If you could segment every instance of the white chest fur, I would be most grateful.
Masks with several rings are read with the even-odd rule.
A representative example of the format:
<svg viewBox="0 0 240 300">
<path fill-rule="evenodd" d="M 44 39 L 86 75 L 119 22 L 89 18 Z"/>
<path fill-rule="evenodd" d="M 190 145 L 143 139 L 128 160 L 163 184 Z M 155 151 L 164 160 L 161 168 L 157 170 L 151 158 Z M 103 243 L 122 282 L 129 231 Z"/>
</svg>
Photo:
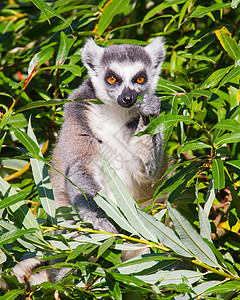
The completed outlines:
<svg viewBox="0 0 240 300">
<path fill-rule="evenodd" d="M 135 152 L 136 149 L 133 147 L 132 140 L 133 139 L 131 131 L 127 128 L 126 123 L 135 117 L 137 113 L 135 106 L 131 109 L 122 108 L 117 103 L 111 106 L 101 105 L 92 105 L 88 114 L 89 124 L 95 136 L 102 141 L 101 148 L 105 156 L 111 165 L 112 166 L 133 195 L 135 194 L 134 190 L 136 187 L 136 181 L 134 178 L 139 171 L 139 159 Z M 101 162 L 97 159 L 91 163 L 91 167 L 94 171 L 96 181 L 100 184 L 103 189 L 110 194 L 108 186 L 106 184 L 105 178 L 102 172 Z"/>
</svg>

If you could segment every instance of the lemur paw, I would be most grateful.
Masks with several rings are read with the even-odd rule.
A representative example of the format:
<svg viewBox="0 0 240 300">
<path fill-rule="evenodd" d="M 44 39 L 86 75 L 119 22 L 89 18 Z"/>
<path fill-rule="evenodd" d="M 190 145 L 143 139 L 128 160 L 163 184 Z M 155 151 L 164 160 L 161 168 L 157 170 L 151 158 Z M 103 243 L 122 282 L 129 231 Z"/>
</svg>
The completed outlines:
<svg viewBox="0 0 240 300">
<path fill-rule="evenodd" d="M 146 94 L 143 98 L 143 101 L 138 100 L 137 105 L 138 105 L 140 114 L 144 116 L 156 116 L 159 114 L 160 108 L 160 100 L 157 96 L 153 95 Z"/>
</svg>

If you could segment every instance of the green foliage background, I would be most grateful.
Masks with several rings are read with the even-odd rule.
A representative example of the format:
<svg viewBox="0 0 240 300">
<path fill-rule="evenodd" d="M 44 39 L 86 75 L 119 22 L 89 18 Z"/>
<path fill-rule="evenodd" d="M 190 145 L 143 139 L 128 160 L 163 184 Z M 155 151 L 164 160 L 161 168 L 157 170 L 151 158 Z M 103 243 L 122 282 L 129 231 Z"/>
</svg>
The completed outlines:
<svg viewBox="0 0 240 300">
<path fill-rule="evenodd" d="M 102 1 L 60 0 L 56 1 L 30 0 L 8 0 L 0 3 L 0 149 L 1 153 L 0 184 L 0 225 L 1 299 L 40 299 L 54 299 L 54 291 L 58 290 L 61 299 L 210 299 L 239 299 L 240 286 L 239 233 L 240 199 L 239 182 L 240 168 L 240 91 L 239 87 L 240 69 L 240 48 L 239 39 L 240 15 L 239 0 L 226 1 L 174 0 L 162 1 L 122 0 Z M 108 233 L 91 230 L 89 224 L 68 225 L 67 219 L 78 219 L 73 210 L 69 208 L 55 210 L 52 189 L 48 174 L 50 153 L 62 121 L 62 106 L 66 101 L 68 94 L 77 87 L 86 76 L 86 71 L 81 62 L 81 49 L 87 36 L 93 37 L 99 45 L 106 46 L 115 43 L 130 43 L 144 45 L 156 36 L 163 36 L 166 42 L 167 54 L 156 94 L 162 99 L 162 115 L 150 123 L 143 134 L 153 134 L 164 131 L 167 151 L 170 157 L 174 157 L 171 170 L 176 171 L 156 189 L 154 200 L 168 192 L 166 207 L 153 204 L 142 213 L 103 156 L 103 164 L 111 189 L 119 200 L 116 206 L 102 191 L 95 199 L 98 203 L 125 231 L 117 236 Z M 30 287 L 26 283 L 19 284 L 10 271 L 19 260 L 36 255 L 43 259 L 66 258 L 66 262 L 51 267 L 68 267 L 78 270 L 57 284 L 46 283 Z M 209 216 L 212 205 L 219 205 L 219 191 L 231 193 L 231 203 L 222 225 L 217 228 Z M 129 262 L 121 263 L 121 250 L 134 249 L 136 241 L 151 247 L 151 254 L 136 258 Z M 193 270 L 170 271 L 179 258 L 193 263 Z M 167 214 L 175 226 L 174 231 L 163 224 Z M 58 228 L 66 229 L 66 233 L 50 234 Z M 220 227 L 225 234 L 217 239 L 215 234 Z M 91 263 L 87 258 L 97 254 L 97 262 Z M 84 233 L 76 238 L 71 238 L 79 231 Z M 171 205 L 178 204 L 178 211 Z"/>
</svg>

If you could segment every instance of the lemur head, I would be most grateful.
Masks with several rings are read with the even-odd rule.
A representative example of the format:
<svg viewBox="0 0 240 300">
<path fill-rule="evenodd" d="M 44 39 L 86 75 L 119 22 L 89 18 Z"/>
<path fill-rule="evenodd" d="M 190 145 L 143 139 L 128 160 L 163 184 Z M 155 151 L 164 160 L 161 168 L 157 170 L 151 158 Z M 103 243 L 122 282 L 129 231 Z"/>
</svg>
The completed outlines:
<svg viewBox="0 0 240 300">
<path fill-rule="evenodd" d="M 142 97 L 146 94 L 153 94 L 156 88 L 161 67 L 165 56 L 165 51 L 163 39 L 158 37 L 154 39 L 152 43 L 144 47 L 143 46 L 126 44 L 116 45 L 112 45 L 104 48 L 97 45 L 95 43 L 92 39 L 88 39 L 82 51 L 82 61 L 88 71 L 89 76 L 96 92 L 96 96 L 107 104 L 116 103 L 123 107 L 128 108 L 132 107 L 135 103 L 138 95 Z"/>
</svg>

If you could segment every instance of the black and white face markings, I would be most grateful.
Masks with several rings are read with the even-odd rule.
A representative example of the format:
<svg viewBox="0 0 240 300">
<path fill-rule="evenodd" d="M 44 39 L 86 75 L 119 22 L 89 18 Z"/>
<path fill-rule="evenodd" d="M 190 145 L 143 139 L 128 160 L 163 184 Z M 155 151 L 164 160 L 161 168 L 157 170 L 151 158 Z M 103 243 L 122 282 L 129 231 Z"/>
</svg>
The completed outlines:
<svg viewBox="0 0 240 300">
<path fill-rule="evenodd" d="M 149 86 L 148 83 L 148 75 L 145 66 L 140 62 L 135 62 L 130 64 L 127 62 L 112 62 L 106 71 L 104 80 L 105 86 L 109 93 L 117 102 L 120 106 L 128 108 L 132 107 L 136 102 L 137 96 L 142 94 Z"/>
</svg>

